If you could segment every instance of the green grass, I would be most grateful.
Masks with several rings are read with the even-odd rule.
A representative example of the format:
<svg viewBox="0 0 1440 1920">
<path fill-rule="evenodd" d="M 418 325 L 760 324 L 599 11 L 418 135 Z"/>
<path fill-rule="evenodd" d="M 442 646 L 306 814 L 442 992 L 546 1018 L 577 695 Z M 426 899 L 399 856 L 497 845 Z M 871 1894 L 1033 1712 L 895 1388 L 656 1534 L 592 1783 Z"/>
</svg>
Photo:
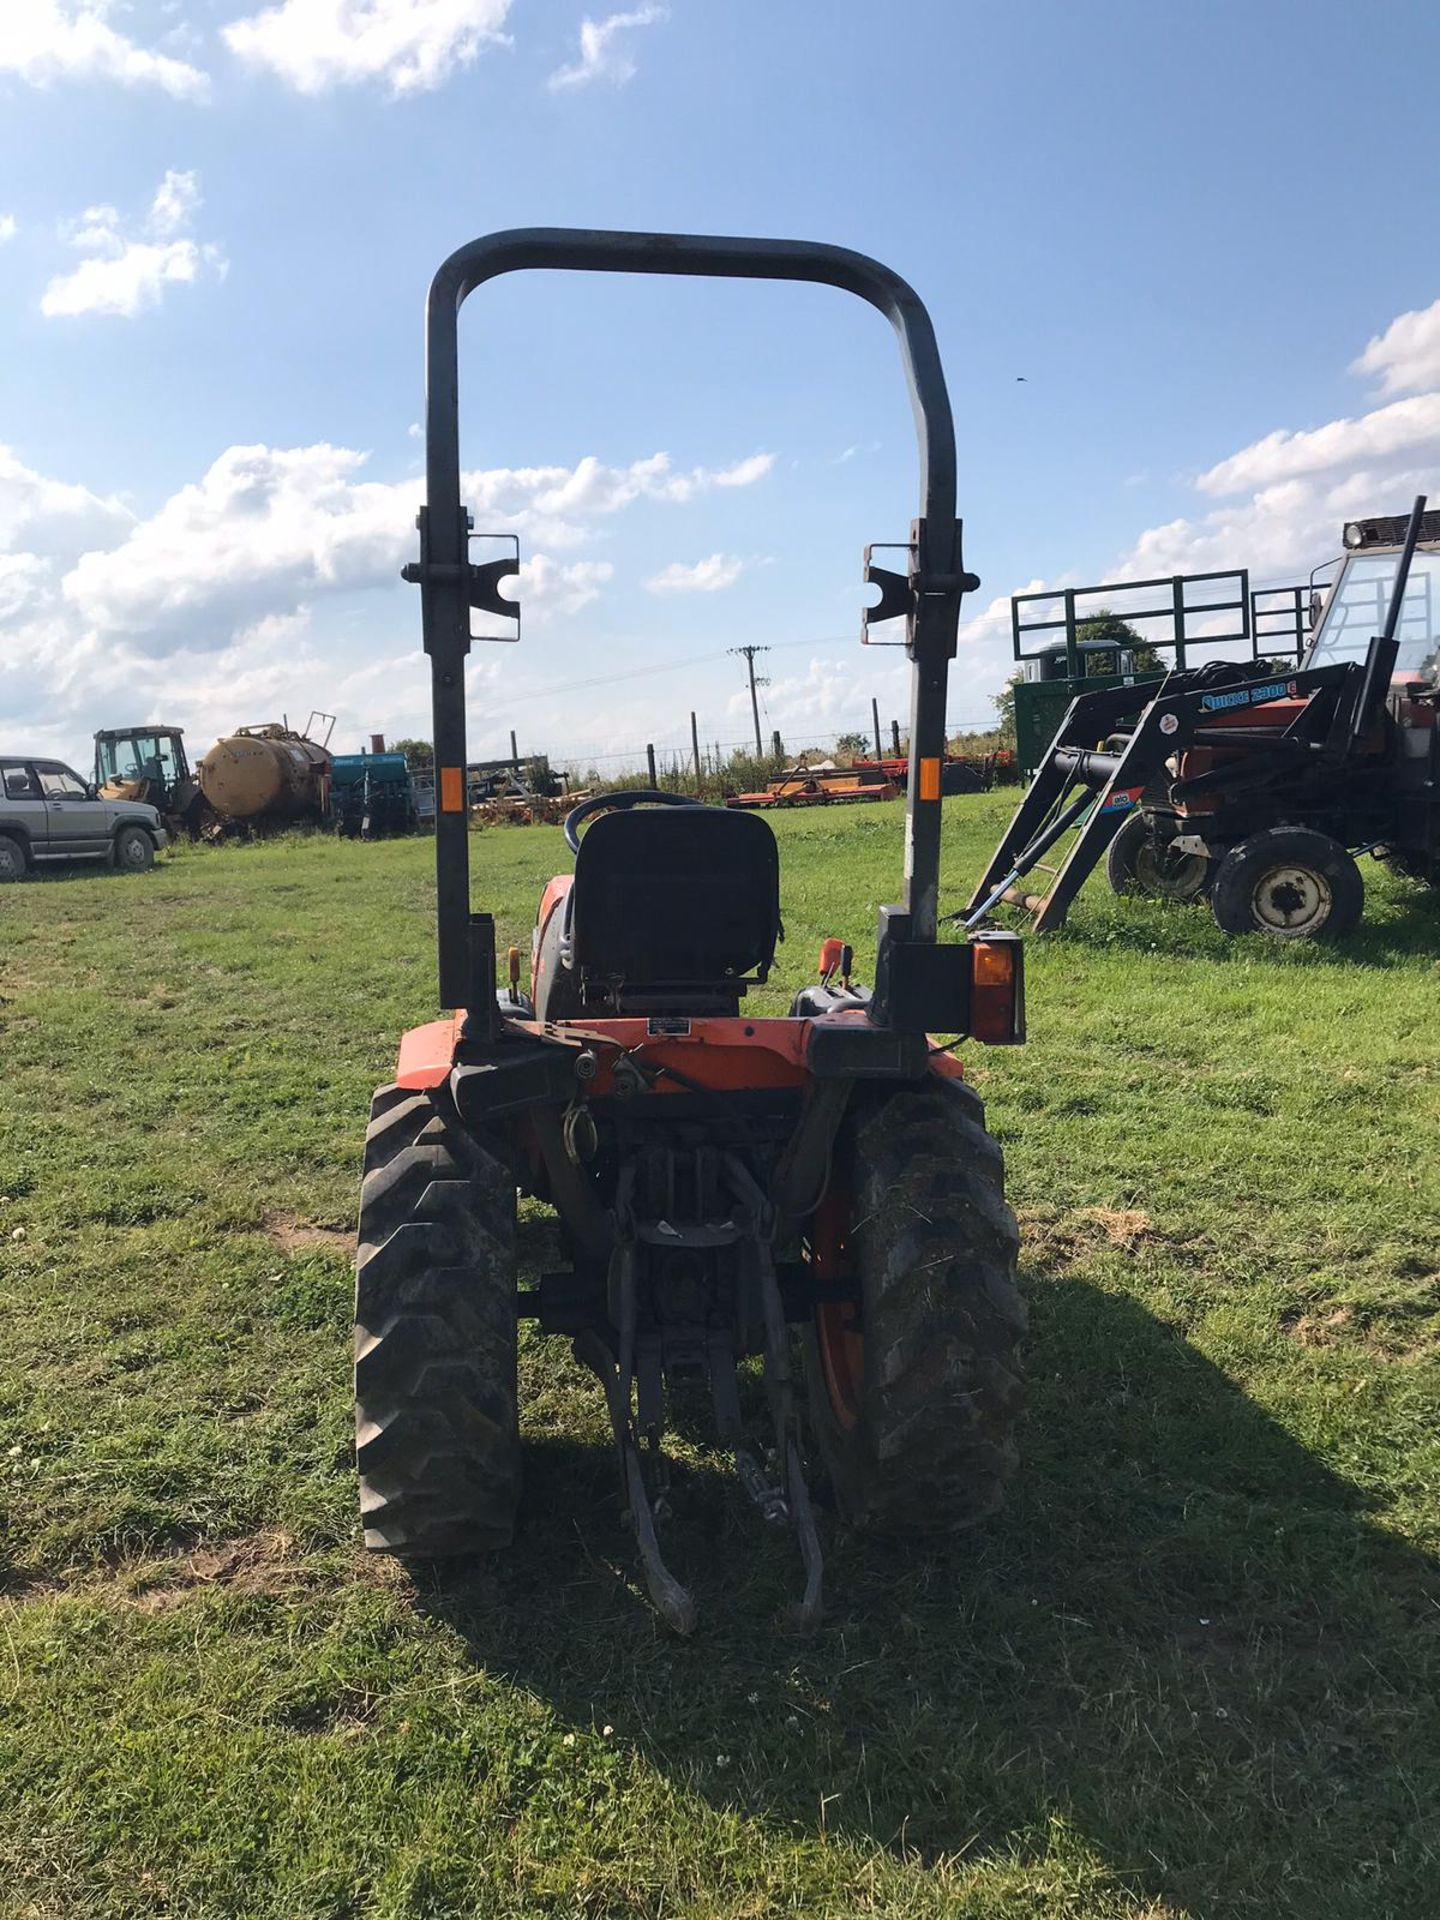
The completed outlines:
<svg viewBox="0 0 1440 1920">
<path fill-rule="evenodd" d="M 688 1468 L 672 1557 L 698 1585 L 705 1621 L 695 1642 L 675 1643 L 638 1598 L 597 1396 L 556 1343 L 526 1342 L 522 1359 L 532 1446 L 526 1528 L 511 1555 L 438 1586 L 356 1553 L 347 1402 L 350 1229 L 366 1103 L 403 1029 L 434 1011 L 428 844 L 292 840 L 182 853 L 147 877 L 61 876 L 0 895 L 0 1914 L 342 1920 L 419 1916 L 1027 1916 L 1409 1920 L 1440 1908 L 1436 1278 L 1440 1278 L 1440 916 L 1427 896 L 1374 870 L 1365 931 L 1339 954 L 1223 940 L 1203 912 L 1084 895 L 1067 932 L 1030 948 L 1030 1047 L 963 1050 L 1006 1146 L 1034 1317 L 1025 1466 L 1006 1514 L 950 1551 L 896 1555 L 828 1530 L 830 1617 L 813 1643 L 778 1637 L 769 1616 L 795 1579 L 789 1544 L 766 1537 L 716 1469 Z M 895 895 L 899 813 L 880 806 L 780 817 L 788 945 L 766 1010 L 780 1010 L 831 931 L 870 951 L 876 906 Z M 477 891 L 522 946 L 540 882 L 564 857 L 558 830 L 531 828 L 476 837 Z M 1007 796 L 948 803 L 948 869 L 959 895 L 998 832 Z"/>
</svg>

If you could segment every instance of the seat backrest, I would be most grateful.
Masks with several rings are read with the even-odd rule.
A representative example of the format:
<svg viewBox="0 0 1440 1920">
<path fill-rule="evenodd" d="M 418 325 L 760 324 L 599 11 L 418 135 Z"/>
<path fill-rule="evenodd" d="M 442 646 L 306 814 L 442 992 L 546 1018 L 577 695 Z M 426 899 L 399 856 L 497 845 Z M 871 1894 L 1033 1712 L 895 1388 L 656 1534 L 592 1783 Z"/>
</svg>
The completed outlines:
<svg viewBox="0 0 1440 1920">
<path fill-rule="evenodd" d="M 778 852 L 772 829 L 755 814 L 697 806 L 620 811 L 595 818 L 584 834 L 575 864 L 570 927 L 575 966 L 587 979 L 617 981 L 627 990 L 721 987 L 753 973 L 763 980 L 772 962 L 780 929 Z"/>
</svg>

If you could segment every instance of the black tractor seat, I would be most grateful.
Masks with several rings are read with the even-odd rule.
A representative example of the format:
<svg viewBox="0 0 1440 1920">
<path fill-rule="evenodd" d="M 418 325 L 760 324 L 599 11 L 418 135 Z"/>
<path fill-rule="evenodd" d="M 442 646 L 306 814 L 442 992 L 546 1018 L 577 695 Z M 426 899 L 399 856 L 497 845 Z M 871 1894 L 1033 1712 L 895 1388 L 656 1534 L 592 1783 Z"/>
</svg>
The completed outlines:
<svg viewBox="0 0 1440 1920">
<path fill-rule="evenodd" d="M 570 957 L 586 1006 L 606 1001 L 616 1012 L 735 1012 L 747 980 L 765 981 L 781 936 L 778 851 L 771 827 L 757 815 L 703 806 L 613 812 L 594 819 L 581 841 L 568 908 Z"/>
</svg>

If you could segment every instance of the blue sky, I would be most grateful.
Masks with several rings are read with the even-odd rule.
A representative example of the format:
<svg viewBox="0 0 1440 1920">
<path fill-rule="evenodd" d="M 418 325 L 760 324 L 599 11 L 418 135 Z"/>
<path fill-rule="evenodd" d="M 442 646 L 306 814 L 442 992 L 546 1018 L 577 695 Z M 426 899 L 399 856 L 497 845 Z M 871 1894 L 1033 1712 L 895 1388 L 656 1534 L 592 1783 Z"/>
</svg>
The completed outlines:
<svg viewBox="0 0 1440 1920">
<path fill-rule="evenodd" d="M 1420 484 L 1440 493 L 1440 284 L 1435 97 L 1440 18 L 1431 6 L 1231 5 L 692 0 L 586 8 L 566 0 L 19 0 L 0 8 L 0 713 L 4 738 L 85 759 L 95 725 L 177 719 L 200 747 L 229 725 L 334 706 L 341 739 L 426 730 L 417 595 L 398 582 L 419 497 L 422 294 L 438 260 L 477 232 L 534 223 L 788 234 L 874 251 L 913 280 L 935 313 L 957 413 L 968 561 L 982 577 L 953 677 L 951 720 L 983 724 L 1010 662 L 1004 596 L 1027 585 L 1225 565 L 1288 579 L 1331 553 L 1344 513 L 1402 509 Z M 906 534 L 916 495 L 908 410 L 888 329 L 869 309 L 829 290 L 523 276 L 483 291 L 463 322 L 464 452 L 480 523 L 515 528 L 528 561 L 522 647 L 476 649 L 470 708 L 476 752 L 520 738 L 561 758 L 682 740 L 693 705 L 706 739 L 743 739 L 748 707 L 731 644 L 769 644 L 768 720 L 796 742 L 903 709 L 901 656 L 858 648 L 860 547 Z"/>
</svg>

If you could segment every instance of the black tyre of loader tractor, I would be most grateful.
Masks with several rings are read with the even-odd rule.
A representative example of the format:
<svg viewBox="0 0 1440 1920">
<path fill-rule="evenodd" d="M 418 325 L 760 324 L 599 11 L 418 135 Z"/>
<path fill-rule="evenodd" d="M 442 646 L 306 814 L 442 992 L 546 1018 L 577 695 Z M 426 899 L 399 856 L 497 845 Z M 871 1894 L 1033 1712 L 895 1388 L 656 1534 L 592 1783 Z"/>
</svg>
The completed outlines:
<svg viewBox="0 0 1440 1920">
<path fill-rule="evenodd" d="M 1211 893 L 1212 914 L 1223 931 L 1233 934 L 1261 932 L 1277 938 L 1334 942 L 1352 932 L 1363 916 L 1364 882 L 1356 861 L 1344 846 L 1321 832 L 1300 826 L 1264 829 L 1241 842 L 1219 862 Z"/>
<path fill-rule="evenodd" d="M 985 1129 L 983 1103 L 968 1085 L 939 1077 L 855 1109 L 837 1142 L 831 1189 L 813 1223 L 810 1254 L 820 1280 L 858 1280 L 861 1306 L 838 1302 L 819 1305 L 804 1337 L 812 1431 L 843 1519 L 874 1532 L 959 1532 L 997 1510 L 1018 1460 L 1014 1434 L 1025 1398 L 1020 1346 L 1027 1319 L 1016 1277 L 1017 1225 L 1003 1198 L 1003 1163 L 999 1146 Z"/>
<path fill-rule="evenodd" d="M 1137 895 L 1188 902 L 1198 899 L 1206 891 L 1211 879 L 1211 862 L 1196 854 L 1156 853 L 1147 816 L 1138 809 L 1128 817 L 1109 845 L 1105 872 L 1113 892 L 1119 895 Z"/>
<path fill-rule="evenodd" d="M 520 1493 L 517 1375 L 515 1185 L 509 1162 L 460 1125 L 446 1089 L 417 1093 L 391 1085 L 375 1093 L 366 1139 L 357 1254 L 355 1361 L 356 1440 L 365 1546 L 413 1560 L 440 1559 L 505 1546 L 512 1538 Z"/>
</svg>

